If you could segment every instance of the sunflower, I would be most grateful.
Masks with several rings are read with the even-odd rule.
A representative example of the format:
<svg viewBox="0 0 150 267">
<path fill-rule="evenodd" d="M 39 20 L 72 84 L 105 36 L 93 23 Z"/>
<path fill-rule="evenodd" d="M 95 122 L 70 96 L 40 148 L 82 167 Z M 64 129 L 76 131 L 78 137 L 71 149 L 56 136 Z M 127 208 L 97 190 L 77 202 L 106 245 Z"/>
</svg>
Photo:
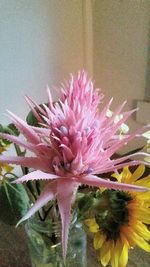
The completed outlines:
<svg viewBox="0 0 150 267">
<path fill-rule="evenodd" d="M 112 267 L 126 267 L 128 260 L 128 253 L 129 249 L 135 247 L 136 245 L 148 252 L 150 252 L 150 245 L 148 242 L 150 239 L 150 232 L 148 229 L 147 224 L 150 224 L 150 191 L 143 192 L 111 190 L 106 189 L 100 194 L 97 208 L 93 218 L 85 220 L 85 222 L 88 227 L 90 232 L 94 233 L 94 247 L 96 250 L 100 250 L 99 259 L 100 263 L 104 266 L 107 266 L 109 262 Z M 150 188 L 150 175 L 144 178 L 140 178 L 143 174 L 145 170 L 145 166 L 139 165 L 132 175 L 128 167 L 124 167 L 123 171 L 119 174 L 120 173 L 111 175 L 119 181 L 119 182 L 145 186 Z"/>
</svg>

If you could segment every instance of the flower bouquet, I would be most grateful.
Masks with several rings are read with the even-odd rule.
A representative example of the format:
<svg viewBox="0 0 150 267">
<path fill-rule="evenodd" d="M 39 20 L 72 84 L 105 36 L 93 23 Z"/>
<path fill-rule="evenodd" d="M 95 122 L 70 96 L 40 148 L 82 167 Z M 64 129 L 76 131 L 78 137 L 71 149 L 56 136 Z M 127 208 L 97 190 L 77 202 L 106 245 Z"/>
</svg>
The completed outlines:
<svg viewBox="0 0 150 267">
<path fill-rule="evenodd" d="M 1 168 L 14 164 L 21 166 L 23 174 L 17 178 L 14 172 L 7 170 L 2 179 L 2 186 L 14 212 L 18 203 L 23 203 L 20 209 L 24 215 L 17 224 L 24 222 L 29 239 L 29 247 L 32 251 L 33 266 L 43 266 L 72 267 L 77 265 L 86 267 L 86 233 L 92 234 L 94 249 L 100 251 L 99 260 L 103 267 L 110 263 L 112 267 L 126 267 L 128 260 L 128 250 L 137 245 L 150 253 L 150 246 L 148 242 L 150 238 L 150 233 L 147 226 L 150 222 L 149 216 L 150 198 L 150 176 L 144 177 L 145 167 L 148 163 L 137 156 L 148 157 L 147 152 L 139 151 L 119 157 L 114 157 L 118 150 L 132 140 L 141 136 L 150 126 L 144 127 L 131 134 L 125 121 L 136 111 L 123 112 L 125 102 L 113 112 L 110 109 L 112 98 L 100 111 L 99 104 L 103 102 L 103 95 L 99 89 L 94 90 L 92 81 L 87 76 L 86 72 L 82 71 L 71 77 L 69 81 L 60 88 L 58 102 L 53 102 L 49 88 L 47 88 L 48 100 L 46 104 L 36 104 L 28 95 L 25 98 L 31 110 L 25 121 L 8 110 L 8 115 L 12 121 L 11 127 L 1 127 L 1 152 L 5 147 L 6 142 L 15 144 L 17 156 L 0 155 Z M 129 168 L 134 168 L 133 174 Z M 14 193 L 9 195 L 8 190 Z M 17 202 L 16 195 L 20 198 Z"/>
</svg>

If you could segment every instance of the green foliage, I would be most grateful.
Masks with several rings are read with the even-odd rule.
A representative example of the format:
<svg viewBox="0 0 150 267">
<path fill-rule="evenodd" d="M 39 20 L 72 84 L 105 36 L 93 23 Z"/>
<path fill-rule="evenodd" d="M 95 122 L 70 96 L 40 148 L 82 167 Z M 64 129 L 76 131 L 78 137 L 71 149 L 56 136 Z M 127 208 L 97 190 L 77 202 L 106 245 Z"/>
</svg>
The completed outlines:
<svg viewBox="0 0 150 267">
<path fill-rule="evenodd" d="M 76 200 L 76 206 L 77 216 L 79 221 L 83 221 L 87 218 L 90 217 L 92 210 L 93 212 L 94 207 L 94 203 L 95 199 L 94 196 L 95 192 L 85 193 L 87 194 L 83 193 L 80 193 L 78 192 Z"/>
<path fill-rule="evenodd" d="M 42 127 L 41 126 L 38 121 L 34 115 L 32 111 L 30 111 L 27 116 L 26 119 L 27 123 L 32 126 L 38 127 Z M 39 115 L 40 117 L 41 115 L 37 108 L 35 106 L 35 110 Z M 38 106 L 43 108 L 43 104 L 41 104 Z M 48 104 L 46 103 L 44 104 L 48 106 Z"/>
<path fill-rule="evenodd" d="M 25 189 L 23 185 L 21 184 L 13 184 L 8 181 L 5 180 L 0 188 L 0 220 L 4 221 L 7 224 L 11 225 L 15 225 L 22 216 L 24 216 L 29 208 L 29 199 Z"/>
<path fill-rule="evenodd" d="M 20 132 L 19 131 L 13 123 L 10 124 L 6 125 L 8 126 L 5 126 L 1 124 L 0 125 L 0 132 L 3 133 L 9 134 L 12 135 L 19 136 Z M 3 138 L 1 143 L 1 141 L 0 139 L 0 144 L 2 143 L 4 144 L 6 145 L 12 143 L 11 141 L 4 139 Z"/>
<path fill-rule="evenodd" d="M 32 126 L 39 127 L 41 126 L 39 124 L 38 121 L 34 115 L 32 111 L 30 111 L 27 116 L 26 119 L 27 123 Z"/>
<path fill-rule="evenodd" d="M 87 211 L 92 207 L 93 203 L 93 198 L 89 193 L 88 195 L 84 195 L 83 197 L 78 200 L 78 207 L 82 214 L 83 211 L 83 213 Z"/>
</svg>

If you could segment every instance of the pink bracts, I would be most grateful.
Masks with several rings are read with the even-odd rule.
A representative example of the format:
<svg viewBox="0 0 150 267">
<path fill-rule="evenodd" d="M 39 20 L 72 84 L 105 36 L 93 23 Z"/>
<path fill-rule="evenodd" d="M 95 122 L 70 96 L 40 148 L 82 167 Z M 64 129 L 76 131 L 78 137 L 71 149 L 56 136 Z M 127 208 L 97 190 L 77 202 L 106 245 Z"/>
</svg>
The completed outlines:
<svg viewBox="0 0 150 267">
<path fill-rule="evenodd" d="M 85 184 L 91 186 L 128 190 L 145 190 L 145 188 L 132 185 L 128 185 L 110 181 L 98 177 L 97 174 L 111 172 L 123 167 L 127 163 L 123 162 L 132 156 L 123 157 L 118 159 L 112 159 L 113 154 L 124 145 L 137 136 L 135 135 L 142 133 L 143 130 L 137 132 L 138 133 L 124 135 L 120 138 L 118 131 L 122 125 L 134 111 L 122 112 L 123 108 L 125 103 L 117 108 L 111 117 L 107 117 L 107 111 L 109 110 L 112 100 L 108 103 L 102 111 L 99 110 L 99 103 L 101 103 L 103 96 L 99 90 L 94 90 L 92 81 L 87 79 L 87 74 L 83 71 L 76 76 L 72 76 L 67 84 L 61 88 L 60 94 L 60 98 L 57 103 L 53 104 L 52 98 L 49 89 L 47 89 L 48 97 L 48 105 L 39 106 L 28 97 L 26 99 L 35 116 L 43 127 L 34 127 L 30 126 L 24 121 L 9 111 L 9 115 L 16 126 L 25 137 L 24 141 L 17 137 L 3 133 L 1 136 L 8 139 L 13 142 L 34 153 L 35 157 L 0 157 L 0 161 L 24 166 L 36 170 L 16 180 L 16 184 L 30 180 L 37 180 L 42 179 L 48 182 L 39 198 L 24 217 L 20 221 L 19 223 L 27 219 L 43 206 L 49 201 L 56 198 L 58 204 L 62 222 L 62 233 L 63 255 L 64 259 L 66 258 L 67 244 L 70 219 L 70 215 L 71 205 L 75 199 L 76 192 L 80 184 Z M 117 122 L 113 121 L 121 112 L 123 117 Z M 139 161 L 135 160 L 127 164 L 130 165 L 137 165 Z"/>
</svg>

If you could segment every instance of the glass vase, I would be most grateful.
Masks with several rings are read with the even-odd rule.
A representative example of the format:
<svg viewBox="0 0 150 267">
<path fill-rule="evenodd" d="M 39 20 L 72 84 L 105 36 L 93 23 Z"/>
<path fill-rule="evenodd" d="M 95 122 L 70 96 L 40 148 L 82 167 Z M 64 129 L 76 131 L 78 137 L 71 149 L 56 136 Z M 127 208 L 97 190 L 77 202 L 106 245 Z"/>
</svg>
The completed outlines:
<svg viewBox="0 0 150 267">
<path fill-rule="evenodd" d="M 52 220 L 48 218 L 45 222 L 36 217 L 32 217 L 27 223 L 25 227 L 26 228 L 27 238 L 30 256 L 31 257 L 32 267 L 73 267 L 78 266 L 83 267 L 87 267 L 86 256 L 86 235 L 83 228 L 81 223 L 80 223 L 74 218 L 70 225 L 68 245 L 67 256 L 65 264 L 62 257 L 61 233 L 61 224 L 60 220 L 56 222 L 52 222 Z"/>
</svg>

